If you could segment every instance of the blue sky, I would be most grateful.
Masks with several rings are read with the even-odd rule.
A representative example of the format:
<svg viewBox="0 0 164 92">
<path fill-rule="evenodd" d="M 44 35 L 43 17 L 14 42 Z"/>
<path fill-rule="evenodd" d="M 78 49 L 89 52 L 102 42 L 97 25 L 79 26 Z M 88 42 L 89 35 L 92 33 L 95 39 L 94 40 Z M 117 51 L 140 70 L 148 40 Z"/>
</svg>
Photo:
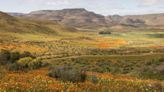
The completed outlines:
<svg viewBox="0 0 164 92">
<path fill-rule="evenodd" d="M 20 12 L 27 13 L 31 11 L 40 10 L 55 10 L 67 8 L 84 8 L 88 10 L 93 11 L 99 14 L 108 15 L 118 14 L 123 15 L 130 15 L 154 13 L 164 13 L 164 0 L 0 0 L 0 11 L 9 12 Z"/>
</svg>

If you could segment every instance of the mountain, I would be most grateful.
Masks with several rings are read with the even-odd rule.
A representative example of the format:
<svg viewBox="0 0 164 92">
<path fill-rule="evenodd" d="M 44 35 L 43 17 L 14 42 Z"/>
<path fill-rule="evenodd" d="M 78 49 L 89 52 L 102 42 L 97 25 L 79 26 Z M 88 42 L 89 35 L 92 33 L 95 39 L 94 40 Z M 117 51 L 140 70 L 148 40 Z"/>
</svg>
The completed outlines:
<svg viewBox="0 0 164 92">
<path fill-rule="evenodd" d="M 18 14 L 14 13 L 9 15 L 17 16 L 27 18 L 32 19 L 45 20 L 49 20 L 57 22 L 63 25 L 63 24 L 71 27 L 82 28 L 94 28 L 105 27 L 109 27 L 119 25 L 123 26 L 140 27 L 151 27 L 160 28 L 164 26 L 164 13 L 159 14 L 155 14 L 137 15 L 125 15 L 127 16 L 113 15 L 105 16 L 98 14 L 95 13 L 82 8 L 72 8 L 74 9 L 70 9 L 54 10 L 44 10 L 34 11 L 30 13 L 21 15 L 22 14 Z"/>
<path fill-rule="evenodd" d="M 145 21 L 145 24 L 151 26 L 164 26 L 164 21 L 163 23 L 164 19 L 164 13 L 160 13 L 162 14 L 153 14 L 139 15 L 133 15 L 125 16 L 123 17 L 127 19 L 128 18 L 136 20 L 137 19 Z"/>
<path fill-rule="evenodd" d="M 111 19 L 113 24 L 120 25 L 118 24 L 129 26 L 140 27 L 144 26 L 153 27 L 163 27 L 164 25 L 164 21 L 163 23 L 164 19 L 164 13 L 160 13 L 162 14 L 152 14 L 138 15 L 130 15 L 122 16 L 116 15 L 112 16 L 108 16 L 106 17 Z"/>
<path fill-rule="evenodd" d="M 93 28 L 96 27 L 107 26 L 109 25 L 111 21 L 109 20 L 107 21 L 105 17 L 102 15 L 97 14 L 93 12 L 88 11 L 82 8 L 74 8 L 76 9 L 71 9 L 55 10 L 46 10 L 34 11 L 28 14 L 24 15 L 24 17 L 29 18 L 38 19 L 47 20 L 51 20 L 56 21 L 62 24 L 73 27 L 80 27 L 91 28 L 89 27 Z"/>
<path fill-rule="evenodd" d="M 20 16 L 26 15 L 24 13 L 20 13 L 12 12 L 7 12 L 8 15 L 22 17 Z"/>
</svg>

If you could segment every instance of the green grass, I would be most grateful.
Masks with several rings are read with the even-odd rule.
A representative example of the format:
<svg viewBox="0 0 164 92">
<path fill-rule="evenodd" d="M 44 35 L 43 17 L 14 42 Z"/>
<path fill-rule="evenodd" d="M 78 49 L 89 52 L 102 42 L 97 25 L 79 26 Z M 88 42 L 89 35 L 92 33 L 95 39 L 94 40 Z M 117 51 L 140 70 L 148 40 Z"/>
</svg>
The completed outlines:
<svg viewBox="0 0 164 92">
<path fill-rule="evenodd" d="M 160 36 L 164 34 L 164 32 L 160 31 L 162 32 L 150 31 L 143 31 L 137 30 L 139 31 L 135 31 L 131 30 L 133 31 L 123 32 L 125 31 L 121 32 L 119 31 L 120 32 L 115 31 L 111 33 L 113 34 L 107 35 L 99 35 L 102 37 L 107 37 L 115 39 L 123 39 L 127 41 L 129 43 L 125 46 L 130 47 L 138 47 L 136 46 L 140 47 L 144 47 L 147 46 L 156 45 L 161 46 L 159 45 L 164 45 L 164 37 Z"/>
</svg>

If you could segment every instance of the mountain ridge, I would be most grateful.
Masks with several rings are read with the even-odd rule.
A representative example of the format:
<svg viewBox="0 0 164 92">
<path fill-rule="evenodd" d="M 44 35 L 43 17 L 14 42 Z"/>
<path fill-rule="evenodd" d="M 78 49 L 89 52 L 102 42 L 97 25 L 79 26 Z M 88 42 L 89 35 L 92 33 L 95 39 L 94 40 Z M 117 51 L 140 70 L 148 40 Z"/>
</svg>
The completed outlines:
<svg viewBox="0 0 164 92">
<path fill-rule="evenodd" d="M 105 22 L 107 21 L 106 20 L 104 16 L 99 14 L 97 14 L 93 12 L 87 11 L 88 10 L 81 8 L 77 8 L 79 9 L 70 9 L 54 10 L 46 10 L 34 11 L 28 14 L 24 15 L 25 18 L 31 18 L 45 20 L 43 19 L 50 20 L 51 20 L 59 22 L 62 24 L 73 27 L 84 27 L 82 26 L 89 27 L 93 27 L 106 26 L 109 24 Z"/>
<path fill-rule="evenodd" d="M 130 26 L 135 27 L 152 26 L 164 26 L 164 22 L 163 24 L 164 18 L 164 13 L 154 14 L 153 12 L 153 14 L 135 15 L 124 15 L 126 16 L 114 15 L 104 16 L 100 14 L 97 14 L 91 11 L 89 11 L 83 8 L 67 8 L 69 9 L 55 10 L 45 10 L 33 11 L 27 14 L 25 14 L 22 16 L 21 17 L 29 18 L 32 19 L 47 20 L 55 21 L 68 26 L 82 28 L 90 28 L 105 27 L 109 27 L 117 25 Z"/>
</svg>

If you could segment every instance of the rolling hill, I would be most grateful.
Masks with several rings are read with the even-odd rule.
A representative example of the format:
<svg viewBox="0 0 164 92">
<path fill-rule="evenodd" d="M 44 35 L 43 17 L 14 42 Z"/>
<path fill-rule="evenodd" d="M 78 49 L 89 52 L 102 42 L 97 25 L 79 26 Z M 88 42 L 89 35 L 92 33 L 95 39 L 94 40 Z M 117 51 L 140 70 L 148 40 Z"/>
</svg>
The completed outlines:
<svg viewBox="0 0 164 92">
<path fill-rule="evenodd" d="M 0 31 L 10 32 L 21 33 L 37 33 L 50 34 L 54 34 L 54 35 L 58 33 L 56 32 L 67 31 L 69 32 L 70 31 L 76 30 L 75 29 L 65 26 L 63 26 L 55 22 L 51 21 L 45 21 L 33 20 L 22 18 L 20 18 L 14 17 L 2 12 L 0 12 Z"/>
</svg>

